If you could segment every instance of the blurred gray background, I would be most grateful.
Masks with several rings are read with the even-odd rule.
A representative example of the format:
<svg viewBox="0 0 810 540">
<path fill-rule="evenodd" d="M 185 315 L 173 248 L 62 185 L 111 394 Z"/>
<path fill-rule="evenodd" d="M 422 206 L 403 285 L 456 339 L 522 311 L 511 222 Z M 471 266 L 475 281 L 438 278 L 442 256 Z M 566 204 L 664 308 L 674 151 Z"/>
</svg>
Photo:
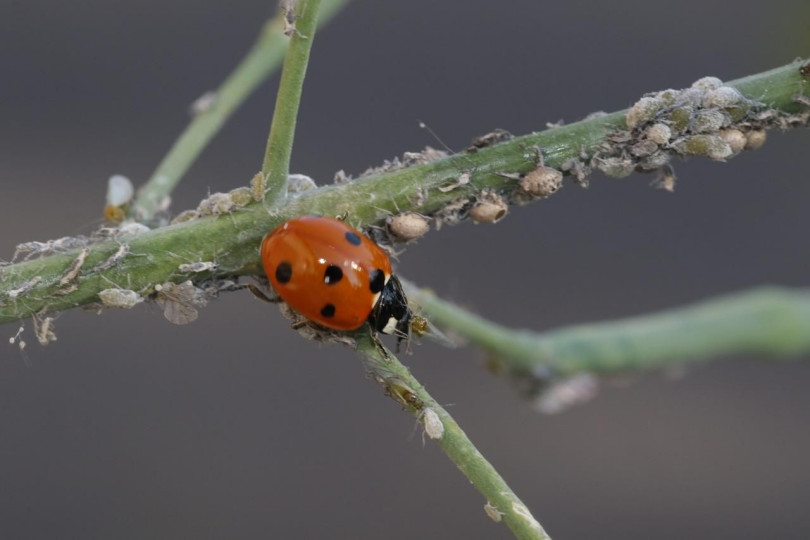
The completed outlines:
<svg viewBox="0 0 810 540">
<path fill-rule="evenodd" d="M 508 530 L 485 517 L 482 498 L 433 444 L 423 445 L 415 423 L 366 378 L 353 352 L 300 340 L 276 310 L 244 294 L 228 294 L 202 311 L 199 321 L 183 328 L 169 324 L 154 305 L 104 313 L 66 312 L 56 320 L 58 342 L 40 348 L 26 321 L 27 359 L 9 344 L 0 351 L 0 538 L 510 538 Z M 385 159 L 437 143 L 417 123 L 424 120 L 453 148 L 462 148 L 474 137 L 499 126 L 517 134 L 543 129 L 546 122 L 625 108 L 646 91 L 685 86 L 705 74 L 728 80 L 769 69 L 810 53 L 807 2 L 699 1 L 538 2 L 448 1 L 373 2 L 357 0 L 316 37 L 300 118 L 292 168 L 327 183 L 338 168 L 355 174 Z M 737 357 L 692 370 L 677 382 L 658 373 L 603 386 L 596 400 L 555 417 L 537 415 L 506 383 L 485 372 L 475 349 L 449 351 L 425 342 L 405 361 L 452 413 L 556 539 L 578 538 L 808 538 L 810 357 L 778 364 Z M 680 180 L 674 195 L 649 188 L 650 176 L 593 180 L 589 191 L 569 184 L 551 200 L 517 209 L 496 227 L 467 224 L 433 233 L 401 255 L 397 271 L 500 323 L 537 330 L 643 313 L 761 284 L 808 285 L 809 132 L 771 133 L 765 148 L 721 164 L 696 159 L 675 164 Z M 121 1 L 29 2 L 4 0 L 0 27 L 0 258 L 9 259 L 16 243 L 90 232 L 100 219 L 108 176 L 123 173 L 139 184 L 148 176 L 187 121 L 188 104 L 221 81 L 251 44 L 262 23 L 276 8 L 271 1 L 191 2 Z M 244 185 L 260 166 L 277 82 L 276 76 L 249 100 L 196 164 L 174 196 L 176 212 L 193 206 L 208 193 Z M 1 326 L 4 344 L 19 325 Z"/>
</svg>

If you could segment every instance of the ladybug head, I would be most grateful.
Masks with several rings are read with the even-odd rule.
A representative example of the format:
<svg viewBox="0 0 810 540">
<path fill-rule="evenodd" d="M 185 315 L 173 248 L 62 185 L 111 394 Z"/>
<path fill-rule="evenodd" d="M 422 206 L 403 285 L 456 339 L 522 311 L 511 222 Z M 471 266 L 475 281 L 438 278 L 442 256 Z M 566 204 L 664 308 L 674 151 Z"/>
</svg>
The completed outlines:
<svg viewBox="0 0 810 540">
<path fill-rule="evenodd" d="M 384 334 L 394 334 L 401 340 L 409 337 L 412 314 L 400 282 L 395 275 L 391 275 L 381 292 L 378 300 L 369 316 L 368 321 L 371 327 Z"/>
</svg>

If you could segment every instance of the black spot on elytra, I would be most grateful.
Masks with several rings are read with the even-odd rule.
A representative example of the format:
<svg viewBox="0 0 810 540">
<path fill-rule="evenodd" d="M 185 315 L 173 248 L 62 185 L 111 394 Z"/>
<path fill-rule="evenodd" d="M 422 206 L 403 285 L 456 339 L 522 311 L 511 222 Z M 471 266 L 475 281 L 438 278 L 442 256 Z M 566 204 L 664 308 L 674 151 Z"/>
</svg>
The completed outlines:
<svg viewBox="0 0 810 540">
<path fill-rule="evenodd" d="M 372 293 L 376 294 L 381 292 L 385 284 L 385 277 L 384 272 L 380 269 L 374 269 L 370 274 L 370 289 Z"/>
<path fill-rule="evenodd" d="M 277 267 L 275 271 L 275 276 L 278 282 L 284 284 L 288 283 L 292 276 L 292 267 L 290 263 L 286 261 L 282 261 Z"/>
<path fill-rule="evenodd" d="M 358 247 L 361 243 L 361 238 L 355 233 L 351 231 L 347 231 L 345 235 L 346 240 L 350 243 Z"/>
<path fill-rule="evenodd" d="M 341 280 L 343 276 L 343 272 L 339 266 L 333 265 L 329 265 L 326 269 L 324 275 L 324 282 L 328 285 L 332 285 L 337 284 Z"/>
<path fill-rule="evenodd" d="M 321 310 L 320 312 L 323 317 L 330 318 L 334 316 L 335 312 L 335 306 L 332 304 L 326 304 Z"/>
</svg>

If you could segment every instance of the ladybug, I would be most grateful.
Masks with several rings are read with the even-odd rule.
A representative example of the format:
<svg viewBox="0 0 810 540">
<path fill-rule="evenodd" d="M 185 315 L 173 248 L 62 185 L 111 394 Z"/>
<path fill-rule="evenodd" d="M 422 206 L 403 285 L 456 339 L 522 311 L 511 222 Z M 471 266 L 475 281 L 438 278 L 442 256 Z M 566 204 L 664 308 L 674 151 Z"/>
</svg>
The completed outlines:
<svg viewBox="0 0 810 540">
<path fill-rule="evenodd" d="M 358 329 L 367 321 L 373 329 L 385 334 L 395 334 L 401 339 L 408 337 L 412 314 L 400 282 L 392 272 L 391 260 L 380 247 L 360 232 L 341 221 L 324 217 L 307 216 L 291 219 L 267 234 L 262 241 L 261 256 L 265 272 L 273 288 L 284 302 L 308 319 L 326 328 L 345 331 Z"/>
</svg>

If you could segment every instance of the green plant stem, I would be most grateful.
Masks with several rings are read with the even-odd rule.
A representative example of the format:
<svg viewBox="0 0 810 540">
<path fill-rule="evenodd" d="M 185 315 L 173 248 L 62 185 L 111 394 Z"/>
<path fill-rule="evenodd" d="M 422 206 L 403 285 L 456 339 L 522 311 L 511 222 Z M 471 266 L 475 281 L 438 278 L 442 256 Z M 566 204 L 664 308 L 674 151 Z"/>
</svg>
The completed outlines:
<svg viewBox="0 0 810 540">
<path fill-rule="evenodd" d="M 546 164 L 555 168 L 569 158 L 578 156 L 582 149 L 593 150 L 608 133 L 624 124 L 624 113 L 620 112 L 517 138 L 470 153 L 462 153 L 428 163 L 366 176 L 351 182 L 321 187 L 300 194 L 272 212 L 259 202 L 227 215 L 205 218 L 156 229 L 131 239 L 118 240 L 129 245 L 131 254 L 110 268 L 97 270 L 93 268 L 119 250 L 119 242 L 109 241 L 93 244 L 76 282 L 77 288 L 67 294 L 56 294 L 60 278 L 78 253 L 74 251 L 0 267 L 0 322 L 17 320 L 45 309 L 50 313 L 98 301 L 98 292 L 114 284 L 140 292 L 149 292 L 159 283 L 206 277 L 181 273 L 178 269 L 179 262 L 214 261 L 218 263 L 218 275 L 258 274 L 262 271 L 257 250 L 265 232 L 298 215 L 339 215 L 347 213 L 353 226 L 382 225 L 391 214 L 412 211 L 433 217 L 460 202 L 466 204 L 486 188 L 507 194 L 517 189 L 517 180 L 504 175 L 524 174 L 537 166 L 533 146 L 543 147 Z M 782 110 L 796 110 L 795 94 L 809 95 L 810 87 L 799 74 L 797 62 L 789 65 L 730 83 L 752 97 L 765 101 L 766 105 Z M 447 191 L 463 172 L 470 172 L 470 183 Z M 178 262 L 177 255 L 188 259 Z"/>
<path fill-rule="evenodd" d="M 749 353 L 777 357 L 810 353 L 810 290 L 772 287 L 762 287 L 656 313 L 614 321 L 579 325 L 542 332 L 509 329 L 472 314 L 423 290 L 408 287 L 409 298 L 420 306 L 431 321 L 443 328 L 450 329 L 489 353 L 511 373 L 562 376 L 583 372 L 606 374 L 624 371 L 640 371 L 681 364 L 700 362 L 721 356 Z"/>
<path fill-rule="evenodd" d="M 297 16 L 296 30 L 292 32 L 290 44 L 285 58 L 274 111 L 262 168 L 266 181 L 265 202 L 272 203 L 286 194 L 286 190 L 291 155 L 299 106 L 311 48 L 314 38 L 321 0 L 300 0 L 295 7 Z"/>
<path fill-rule="evenodd" d="M 264 26 L 255 44 L 215 92 L 215 100 L 211 107 L 195 116 L 160 163 L 149 179 L 139 190 L 130 212 L 144 222 L 149 222 L 155 214 L 163 199 L 170 194 L 205 147 L 223 125 L 254 90 L 280 66 L 290 41 L 283 33 L 285 23 L 283 13 L 269 20 Z M 325 24 L 344 7 L 348 0 L 322 0 L 318 25 Z"/>
<path fill-rule="evenodd" d="M 518 539 L 550 539 L 542 527 L 494 468 L 482 455 L 447 411 L 442 408 L 390 351 L 383 352 L 380 345 L 374 342 L 367 333 L 357 332 L 355 336 L 357 343 L 357 350 L 363 356 L 366 369 L 380 382 L 384 385 L 392 381 L 414 393 L 421 403 L 419 407 L 405 407 L 423 423 L 426 410 L 430 409 L 438 415 L 443 427 L 442 435 L 437 441 L 441 448 L 501 516 L 503 520 Z"/>
</svg>

